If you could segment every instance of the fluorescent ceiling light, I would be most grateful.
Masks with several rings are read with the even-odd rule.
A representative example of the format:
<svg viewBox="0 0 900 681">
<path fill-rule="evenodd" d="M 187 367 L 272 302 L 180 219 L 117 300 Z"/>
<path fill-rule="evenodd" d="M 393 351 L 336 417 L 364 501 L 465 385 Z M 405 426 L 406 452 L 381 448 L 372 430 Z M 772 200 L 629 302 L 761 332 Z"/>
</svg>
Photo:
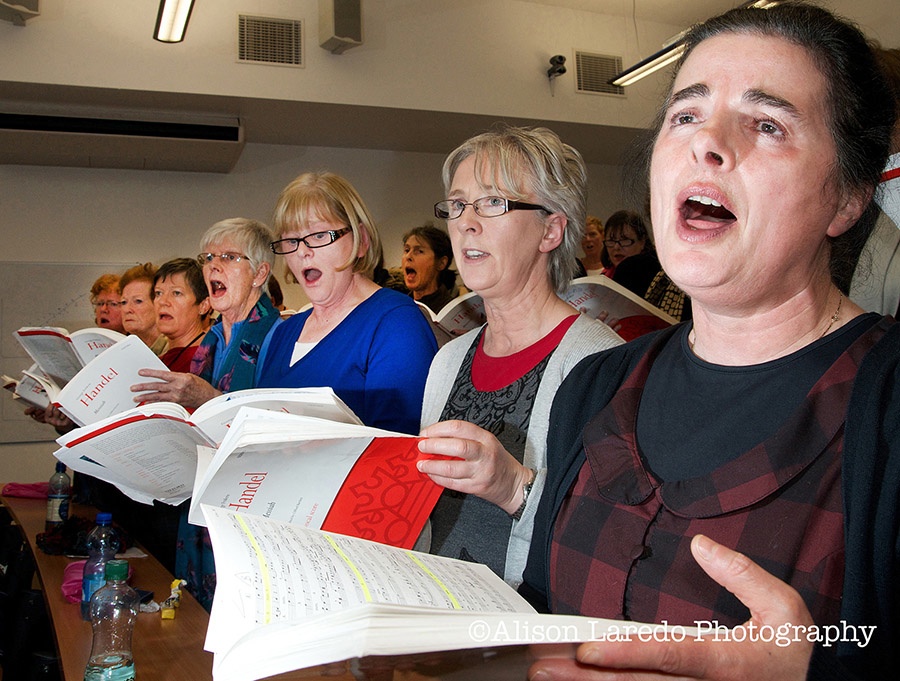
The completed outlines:
<svg viewBox="0 0 900 681">
<path fill-rule="evenodd" d="M 687 29 L 669 40 L 661 50 L 635 64 L 608 81 L 612 85 L 622 87 L 628 86 L 670 64 L 679 58 L 684 51 L 683 37 Z M 739 7 L 742 8 L 751 8 L 767 10 L 781 3 L 784 0 L 750 0 Z"/>
<path fill-rule="evenodd" d="M 678 59 L 684 50 L 684 43 L 676 42 L 639 62 L 619 74 L 608 82 L 612 85 L 623 87 L 630 85 L 637 81 L 666 66 Z"/>
<path fill-rule="evenodd" d="M 158 15 L 153 38 L 161 42 L 175 43 L 183 40 L 194 2 L 194 0 L 160 0 Z"/>
</svg>

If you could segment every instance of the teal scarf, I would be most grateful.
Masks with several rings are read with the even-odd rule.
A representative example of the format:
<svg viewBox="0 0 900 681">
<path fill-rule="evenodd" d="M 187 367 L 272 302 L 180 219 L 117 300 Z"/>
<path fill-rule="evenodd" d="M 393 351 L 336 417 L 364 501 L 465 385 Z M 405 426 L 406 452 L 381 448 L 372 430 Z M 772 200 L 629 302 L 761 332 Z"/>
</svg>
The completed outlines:
<svg viewBox="0 0 900 681">
<path fill-rule="evenodd" d="M 225 342 L 222 330 L 222 319 L 218 320 L 197 349 L 191 363 L 191 372 L 198 375 L 223 393 L 254 387 L 257 362 L 262 344 L 272 326 L 280 319 L 280 314 L 273 306 L 268 296 L 263 294 L 245 320 L 232 328 L 232 337 L 226 348 L 224 359 L 221 367 L 214 367 L 219 342 Z"/>
</svg>

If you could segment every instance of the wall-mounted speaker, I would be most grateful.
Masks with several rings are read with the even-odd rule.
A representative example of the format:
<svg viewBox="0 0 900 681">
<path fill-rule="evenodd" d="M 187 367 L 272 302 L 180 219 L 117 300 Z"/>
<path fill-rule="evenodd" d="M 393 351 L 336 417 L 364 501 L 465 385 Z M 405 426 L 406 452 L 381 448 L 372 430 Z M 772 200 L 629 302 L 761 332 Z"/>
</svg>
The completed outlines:
<svg viewBox="0 0 900 681">
<path fill-rule="evenodd" d="M 26 22 L 30 19 L 40 15 L 40 0 L 0 0 L 0 19 L 8 21 L 20 26 L 25 26 Z"/>
<path fill-rule="evenodd" d="M 361 0 L 319 0 L 319 32 L 320 46 L 335 54 L 340 54 L 347 50 L 363 43 L 362 28 Z"/>
</svg>

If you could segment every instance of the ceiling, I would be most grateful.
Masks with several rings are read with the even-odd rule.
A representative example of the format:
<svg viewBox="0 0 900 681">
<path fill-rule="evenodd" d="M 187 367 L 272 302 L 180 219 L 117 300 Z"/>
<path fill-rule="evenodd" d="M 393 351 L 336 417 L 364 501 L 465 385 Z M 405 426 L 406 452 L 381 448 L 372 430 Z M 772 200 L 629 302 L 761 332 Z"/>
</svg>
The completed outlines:
<svg viewBox="0 0 900 681">
<path fill-rule="evenodd" d="M 4 98 L 27 107 L 29 103 L 54 104 L 66 110 L 74 108 L 126 108 L 140 111 L 211 112 L 241 120 L 244 140 L 250 143 L 359 148 L 436 153 L 448 153 L 460 140 L 495 123 L 496 117 L 457 113 L 192 94 L 136 91 L 0 81 Z M 531 2 L 627 16 L 684 27 L 737 4 L 735 0 L 525 0 Z M 524 125 L 548 124 L 582 153 L 588 163 L 619 165 L 622 154 L 639 130 L 633 128 L 507 118 L 508 123 Z M 94 165 L 70 154 L 66 163 L 55 144 L 46 144 L 42 155 L 32 140 L 6 135 L 0 145 L 0 163 L 34 163 L 54 165 Z M 862 25 L 888 26 L 893 45 L 900 45 L 900 13 L 887 9 L 896 0 L 851 0 L 845 12 Z M 240 148 L 234 158 L 206 159 L 194 149 L 168 169 L 228 172 L 238 158 Z M 118 167 L 143 167 L 141 159 L 123 159 Z"/>
</svg>

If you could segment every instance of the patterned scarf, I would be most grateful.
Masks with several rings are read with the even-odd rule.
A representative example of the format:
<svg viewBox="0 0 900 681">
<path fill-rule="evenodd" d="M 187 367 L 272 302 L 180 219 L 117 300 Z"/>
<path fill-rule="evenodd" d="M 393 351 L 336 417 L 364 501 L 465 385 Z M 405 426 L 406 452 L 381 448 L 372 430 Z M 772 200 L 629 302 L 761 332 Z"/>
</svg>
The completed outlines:
<svg viewBox="0 0 900 681">
<path fill-rule="evenodd" d="M 273 306 L 267 295 L 261 295 L 259 300 L 244 321 L 232 328 L 232 338 L 227 347 L 222 367 L 214 367 L 217 348 L 221 338 L 221 319 L 218 320 L 197 349 L 191 363 L 191 372 L 198 375 L 222 392 L 245 389 L 254 387 L 257 361 L 263 341 L 270 329 L 280 318 L 280 314 Z"/>
</svg>

